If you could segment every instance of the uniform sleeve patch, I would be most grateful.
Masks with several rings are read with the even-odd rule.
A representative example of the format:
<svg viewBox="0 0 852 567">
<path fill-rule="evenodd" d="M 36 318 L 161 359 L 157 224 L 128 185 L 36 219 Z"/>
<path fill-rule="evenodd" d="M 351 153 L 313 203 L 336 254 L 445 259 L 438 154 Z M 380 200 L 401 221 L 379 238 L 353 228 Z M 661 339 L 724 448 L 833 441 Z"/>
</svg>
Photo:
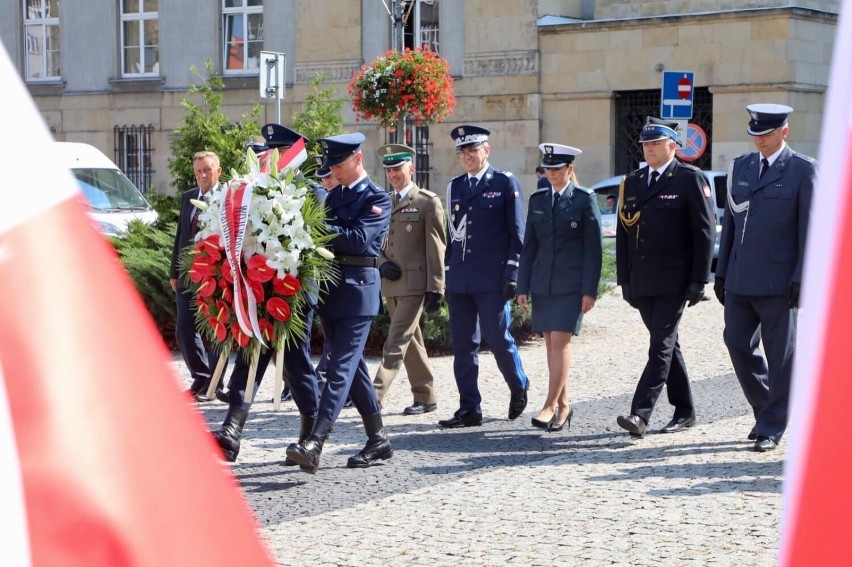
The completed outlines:
<svg viewBox="0 0 852 567">
<path fill-rule="evenodd" d="M 383 209 L 379 207 L 374 205 L 373 207 L 372 205 L 371 212 L 374 214 L 381 214 Z"/>
<path fill-rule="evenodd" d="M 703 193 L 705 198 L 710 198 L 711 196 L 711 192 L 709 186 L 705 183 L 702 187 Z"/>
</svg>

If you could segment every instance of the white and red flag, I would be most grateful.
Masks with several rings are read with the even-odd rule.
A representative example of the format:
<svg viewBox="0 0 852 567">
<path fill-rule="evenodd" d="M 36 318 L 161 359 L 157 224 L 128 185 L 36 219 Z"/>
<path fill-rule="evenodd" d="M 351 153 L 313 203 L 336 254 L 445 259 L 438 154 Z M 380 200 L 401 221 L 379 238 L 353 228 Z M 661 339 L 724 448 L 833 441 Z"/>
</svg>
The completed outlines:
<svg viewBox="0 0 852 567">
<path fill-rule="evenodd" d="M 5 566 L 159 566 L 270 565 L 273 561 L 259 538 L 255 520 L 232 474 L 217 461 L 215 447 L 199 414 L 195 413 L 170 367 L 170 357 L 142 303 L 107 240 L 90 225 L 71 173 L 52 163 L 47 148 L 51 137 L 4 49 L 0 45 L 0 81 L 4 86 L 4 100 L 0 108 L 0 157 L 6 181 L 0 191 L 0 521 L 4 533 L 1 563 Z"/>
<path fill-rule="evenodd" d="M 852 156 L 852 0 L 844 0 L 840 11 L 827 97 L 823 115 L 818 178 L 813 197 L 803 285 L 803 298 L 794 371 L 789 430 L 790 440 L 786 458 L 780 564 L 784 566 L 807 566 L 852 565 L 852 543 L 849 539 L 852 502 L 852 439 L 848 428 L 852 405 L 852 376 L 849 353 L 850 333 L 852 326 Z"/>
</svg>

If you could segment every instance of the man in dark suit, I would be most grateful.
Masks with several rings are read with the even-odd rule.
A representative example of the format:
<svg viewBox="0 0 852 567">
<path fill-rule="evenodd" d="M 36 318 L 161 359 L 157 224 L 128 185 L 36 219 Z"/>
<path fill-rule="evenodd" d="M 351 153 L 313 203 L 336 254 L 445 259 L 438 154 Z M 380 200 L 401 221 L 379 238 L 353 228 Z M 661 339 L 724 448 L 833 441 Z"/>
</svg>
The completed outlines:
<svg viewBox="0 0 852 567">
<path fill-rule="evenodd" d="M 393 203 L 388 240 L 379 258 L 379 270 L 382 276 L 381 286 L 390 317 L 388 335 L 383 347 L 382 363 L 376 373 L 374 383 L 380 404 L 403 363 L 406 369 L 414 401 L 402 411 L 406 415 L 416 415 L 435 411 L 437 406 L 434 388 L 434 378 L 429 363 L 419 322 L 423 311 L 434 312 L 439 308 L 444 291 L 444 258 L 446 243 L 444 211 L 441 200 L 435 193 L 417 186 L 412 179 L 414 172 L 413 149 L 405 145 L 389 144 L 378 149 L 389 181 L 392 186 Z"/>
<path fill-rule="evenodd" d="M 816 176 L 816 161 L 811 157 L 796 153 L 785 142 L 789 132 L 788 115 L 793 108 L 775 104 L 755 104 L 747 107 L 751 119 L 747 129 L 758 151 L 737 156 L 731 163 L 728 174 L 728 206 L 724 216 L 714 291 L 724 307 L 725 319 L 724 339 L 743 391 L 754 412 L 756 424 L 747 437 L 755 442 L 754 451 L 764 452 L 775 449 L 786 428 L 790 383 L 795 347 L 797 315 L 812 194 Z M 762 341 L 766 352 L 765 358 L 758 345 Z"/>
<path fill-rule="evenodd" d="M 482 423 L 481 397 L 478 387 L 480 332 L 491 349 L 498 367 L 511 392 L 508 416 L 513 421 L 526 409 L 529 381 L 523 369 L 516 345 L 510 331 L 510 302 L 516 295 L 519 260 L 524 234 L 523 196 L 518 180 L 511 173 L 494 169 L 489 163 L 490 147 L 488 140 L 489 130 L 480 126 L 466 125 L 452 129 L 451 135 L 455 142 L 456 152 L 467 173 L 453 178 L 447 187 L 448 242 L 445 261 L 447 298 L 454 351 L 454 372 L 459 393 L 460 406 L 452 418 L 439 421 L 440 426 L 450 428 L 478 426 Z"/>
<path fill-rule="evenodd" d="M 200 151 L 193 155 L 194 173 L 198 186 L 187 191 L 182 195 L 181 206 L 171 259 L 169 275 L 171 288 L 176 294 L 176 324 L 175 335 L 178 347 L 193 379 L 189 392 L 198 401 L 208 401 L 207 390 L 219 357 L 217 351 L 206 344 L 197 329 L 195 319 L 195 299 L 191 291 L 185 287 L 185 271 L 180 268 L 180 254 L 193 241 L 198 229 L 198 210 L 189 200 L 199 199 L 218 186 L 218 180 L 222 171 L 219 158 L 214 152 Z M 217 387 L 216 398 L 227 400 L 223 391 Z"/>
<path fill-rule="evenodd" d="M 287 448 L 287 456 L 299 464 L 303 471 L 313 474 L 317 470 L 324 443 L 349 394 L 362 419 L 368 439 L 364 448 L 346 462 L 349 468 L 363 468 L 371 466 L 375 461 L 391 458 L 394 453 L 384 428 L 380 408 L 364 357 L 364 349 L 373 319 L 378 314 L 381 301 L 378 257 L 387 235 L 391 209 L 391 196 L 370 179 L 363 166 L 362 144 L 365 139 L 361 133 L 354 133 L 319 139 L 323 148 L 324 162 L 342 185 L 327 195 L 326 202 L 329 213 L 329 228 L 333 238 L 328 242 L 341 272 L 339 280 L 322 293 L 318 312 L 321 318 L 324 335 L 328 338 L 330 349 L 325 387 L 320 398 L 318 414 L 311 433 L 306 439 Z"/>
<path fill-rule="evenodd" d="M 675 408 L 673 418 L 660 432 L 665 433 L 679 432 L 695 424 L 695 413 L 690 385 L 678 339 L 678 327 L 685 305 L 694 306 L 704 297 L 704 286 L 708 282 L 715 234 L 710 189 L 699 168 L 679 162 L 675 157 L 677 135 L 674 124 L 649 120 L 639 136 L 647 166 L 628 174 L 622 181 L 617 202 L 620 206 L 616 237 L 617 283 L 621 286 L 624 299 L 637 310 L 650 334 L 649 356 L 635 391 L 629 415 L 619 416 L 617 422 L 635 438 L 644 437 L 657 399 L 666 385 L 669 401 Z"/>
<path fill-rule="evenodd" d="M 318 382 L 310 351 L 310 333 L 317 302 L 316 294 L 309 294 L 308 299 L 301 308 L 301 317 L 305 321 L 307 332 L 305 336 L 289 343 L 283 353 L 283 372 L 288 385 L 287 391 L 294 401 L 300 416 L 300 427 L 299 440 L 304 440 L 313 428 L 318 408 Z M 254 386 L 250 402 L 244 401 L 250 367 L 242 352 L 237 353 L 234 368 L 228 384 L 228 398 L 229 408 L 221 428 L 212 434 L 229 462 L 235 461 L 239 453 L 242 434 L 252 403 L 275 351 L 271 347 L 260 355 L 255 375 Z M 265 145 L 252 148 L 257 153 L 278 148 L 281 152 L 291 147 L 304 137 L 300 133 L 279 124 L 271 123 L 262 127 Z M 308 182 L 308 186 L 315 198 L 322 202 L 326 196 L 325 190 L 317 184 Z M 296 466 L 295 462 L 285 458 L 285 466 Z"/>
</svg>

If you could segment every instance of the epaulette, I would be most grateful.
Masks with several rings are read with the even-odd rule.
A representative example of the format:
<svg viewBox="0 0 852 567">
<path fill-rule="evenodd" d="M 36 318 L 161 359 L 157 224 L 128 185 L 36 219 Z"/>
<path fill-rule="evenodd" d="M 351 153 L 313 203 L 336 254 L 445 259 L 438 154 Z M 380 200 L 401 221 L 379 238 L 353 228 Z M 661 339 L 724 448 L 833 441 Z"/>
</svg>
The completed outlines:
<svg viewBox="0 0 852 567">
<path fill-rule="evenodd" d="M 422 188 L 420 188 L 419 192 L 424 195 L 430 198 L 437 197 L 439 196 L 435 193 L 426 189 Z"/>
<path fill-rule="evenodd" d="M 550 187 L 548 187 L 544 188 L 538 189 L 531 194 L 530 197 L 531 198 L 536 195 L 546 193 L 544 192 L 548 192 L 551 190 Z"/>
<path fill-rule="evenodd" d="M 702 170 L 698 167 L 689 163 L 683 162 L 682 161 L 678 163 L 682 166 L 682 167 L 696 171 L 700 171 Z"/>
<path fill-rule="evenodd" d="M 451 178 L 450 182 L 454 181 L 463 177 L 465 177 L 469 174 L 466 173 L 462 173 L 464 174 L 461 174 L 452 178 Z"/>
<path fill-rule="evenodd" d="M 625 175 L 625 177 L 631 177 L 639 174 L 644 168 L 640 168 L 635 170 L 634 170 Z"/>
<path fill-rule="evenodd" d="M 501 174 L 506 176 L 507 177 L 513 177 L 513 173 L 509 171 L 497 170 L 496 168 L 494 171 L 495 174 Z"/>
<path fill-rule="evenodd" d="M 792 154 L 793 157 L 797 157 L 814 165 L 817 161 L 814 157 L 803 154 L 793 151 Z"/>
<path fill-rule="evenodd" d="M 581 186 L 577 186 L 575 185 L 574 189 L 577 190 L 584 192 L 588 194 L 592 194 L 595 192 L 591 189 L 586 187 Z"/>
</svg>

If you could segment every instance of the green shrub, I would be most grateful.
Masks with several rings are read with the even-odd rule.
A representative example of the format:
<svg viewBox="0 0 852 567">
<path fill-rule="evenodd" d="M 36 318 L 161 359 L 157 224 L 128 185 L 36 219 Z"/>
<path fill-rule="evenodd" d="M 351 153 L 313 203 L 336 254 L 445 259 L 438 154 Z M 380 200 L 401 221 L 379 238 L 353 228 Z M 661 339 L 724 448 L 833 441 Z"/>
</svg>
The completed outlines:
<svg viewBox="0 0 852 567">
<path fill-rule="evenodd" d="M 170 257 L 174 239 L 176 224 L 160 219 L 152 226 L 137 220 L 131 222 L 123 238 L 110 239 L 121 260 L 124 267 L 134 284 L 167 344 L 173 345 L 175 324 L 175 296 L 169 284 L 169 273 Z"/>
</svg>

